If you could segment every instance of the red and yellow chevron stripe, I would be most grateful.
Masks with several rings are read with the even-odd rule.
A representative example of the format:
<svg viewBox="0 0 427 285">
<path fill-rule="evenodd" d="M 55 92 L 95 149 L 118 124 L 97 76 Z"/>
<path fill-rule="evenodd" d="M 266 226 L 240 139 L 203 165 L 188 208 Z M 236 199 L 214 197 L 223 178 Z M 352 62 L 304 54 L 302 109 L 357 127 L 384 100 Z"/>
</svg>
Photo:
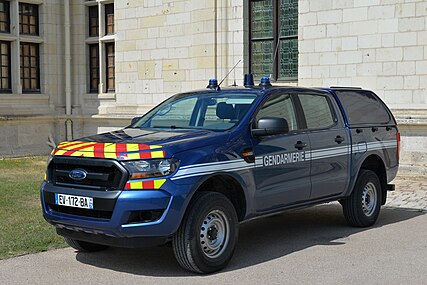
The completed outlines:
<svg viewBox="0 0 427 285">
<path fill-rule="evenodd" d="M 138 189 L 138 190 L 145 189 L 160 189 L 162 186 L 166 181 L 166 179 L 158 179 L 156 180 L 143 181 L 139 180 L 131 180 L 126 183 L 125 189 L 129 190 L 133 190 Z"/>
<path fill-rule="evenodd" d="M 52 150 L 52 155 L 71 156 L 83 157 L 106 158 L 117 159 L 121 160 L 140 159 L 165 158 L 165 152 L 162 146 L 157 145 L 135 144 L 122 144 L 91 142 L 74 141 L 72 142 L 61 142 L 53 152 Z"/>
</svg>

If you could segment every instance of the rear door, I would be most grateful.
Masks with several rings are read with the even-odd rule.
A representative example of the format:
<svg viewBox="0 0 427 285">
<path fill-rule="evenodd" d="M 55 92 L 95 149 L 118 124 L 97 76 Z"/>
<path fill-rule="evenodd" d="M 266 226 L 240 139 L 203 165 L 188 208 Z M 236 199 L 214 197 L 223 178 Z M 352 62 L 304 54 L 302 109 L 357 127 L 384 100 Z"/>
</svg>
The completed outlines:
<svg viewBox="0 0 427 285">
<path fill-rule="evenodd" d="M 310 150 L 309 140 L 308 135 L 302 132 L 295 108 L 293 96 L 287 93 L 277 93 L 270 96 L 269 98 L 263 105 L 256 115 L 255 120 L 265 117 L 279 117 L 287 119 L 290 130 L 288 134 L 274 135 L 256 138 L 253 139 L 254 143 L 254 152 L 256 159 L 256 167 L 254 170 L 254 176 L 256 184 L 255 204 L 258 212 L 264 212 L 309 199 L 311 187 L 310 180 L 310 161 L 306 156 Z"/>
<path fill-rule="evenodd" d="M 299 93 L 297 96 L 300 106 L 304 115 L 305 127 L 308 134 L 311 148 L 311 180 L 312 188 L 310 198 L 313 199 L 322 198 L 335 195 L 343 192 L 346 188 L 348 181 L 350 150 L 351 145 L 348 131 L 341 117 L 334 110 L 338 110 L 335 102 L 329 95 L 322 92 L 317 93 L 313 92 L 311 93 Z"/>
</svg>

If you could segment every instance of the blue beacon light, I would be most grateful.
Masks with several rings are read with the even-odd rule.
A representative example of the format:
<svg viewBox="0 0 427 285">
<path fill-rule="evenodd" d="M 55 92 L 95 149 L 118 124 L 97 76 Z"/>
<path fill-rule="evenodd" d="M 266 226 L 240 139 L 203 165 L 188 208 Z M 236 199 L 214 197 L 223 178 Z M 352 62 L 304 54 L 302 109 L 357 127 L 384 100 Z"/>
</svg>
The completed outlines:
<svg viewBox="0 0 427 285">
<path fill-rule="evenodd" d="M 272 85 L 270 81 L 270 77 L 262 77 L 260 81 L 260 82 L 259 86 L 264 87 L 271 87 Z"/>
<path fill-rule="evenodd" d="M 217 79 L 210 79 L 207 88 L 212 89 L 216 89 L 218 87 L 218 83 Z"/>
</svg>

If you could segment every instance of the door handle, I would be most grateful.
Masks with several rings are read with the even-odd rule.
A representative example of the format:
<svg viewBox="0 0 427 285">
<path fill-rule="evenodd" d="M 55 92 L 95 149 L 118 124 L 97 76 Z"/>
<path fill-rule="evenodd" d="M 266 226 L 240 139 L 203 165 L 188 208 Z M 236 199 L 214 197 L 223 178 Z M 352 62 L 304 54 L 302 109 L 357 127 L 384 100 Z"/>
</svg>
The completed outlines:
<svg viewBox="0 0 427 285">
<path fill-rule="evenodd" d="M 335 142 L 337 142 L 339 144 L 341 144 L 345 139 L 342 137 L 338 135 L 337 137 L 336 135 Z"/>
<path fill-rule="evenodd" d="M 295 148 L 299 149 L 297 150 L 301 150 L 306 147 L 307 147 L 307 143 L 301 141 L 297 141 L 296 145 L 295 143 Z"/>
</svg>

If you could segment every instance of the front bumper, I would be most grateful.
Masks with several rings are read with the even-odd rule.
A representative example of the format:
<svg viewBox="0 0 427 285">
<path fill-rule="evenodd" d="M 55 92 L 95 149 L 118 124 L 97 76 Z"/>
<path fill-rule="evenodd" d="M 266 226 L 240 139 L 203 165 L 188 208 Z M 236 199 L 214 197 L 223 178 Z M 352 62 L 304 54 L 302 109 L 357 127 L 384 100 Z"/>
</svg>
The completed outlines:
<svg viewBox="0 0 427 285">
<path fill-rule="evenodd" d="M 176 185 L 169 180 L 164 187 L 173 188 L 174 192 L 162 190 L 140 190 L 118 191 L 89 191 L 85 189 L 61 187 L 44 182 L 41 188 L 41 198 L 44 218 L 57 228 L 58 234 L 69 237 L 96 243 L 126 247 L 131 246 L 158 244 L 165 241 L 177 231 L 186 207 L 186 199 L 189 192 L 187 185 Z M 89 215 L 83 211 L 74 212 L 67 207 L 68 212 L 64 212 L 55 205 L 54 198 L 54 193 L 58 193 L 90 197 L 94 197 L 94 209 Z M 162 214 L 158 219 L 150 222 L 132 221 L 131 216 L 135 211 L 161 210 Z"/>
<path fill-rule="evenodd" d="M 113 237 L 101 234 L 95 234 L 63 228 L 56 227 L 57 234 L 62 236 L 81 241 L 85 241 L 109 246 L 127 248 L 153 247 L 154 246 L 163 245 L 169 240 L 168 237 L 131 237 L 133 238 L 125 237 Z"/>
</svg>

